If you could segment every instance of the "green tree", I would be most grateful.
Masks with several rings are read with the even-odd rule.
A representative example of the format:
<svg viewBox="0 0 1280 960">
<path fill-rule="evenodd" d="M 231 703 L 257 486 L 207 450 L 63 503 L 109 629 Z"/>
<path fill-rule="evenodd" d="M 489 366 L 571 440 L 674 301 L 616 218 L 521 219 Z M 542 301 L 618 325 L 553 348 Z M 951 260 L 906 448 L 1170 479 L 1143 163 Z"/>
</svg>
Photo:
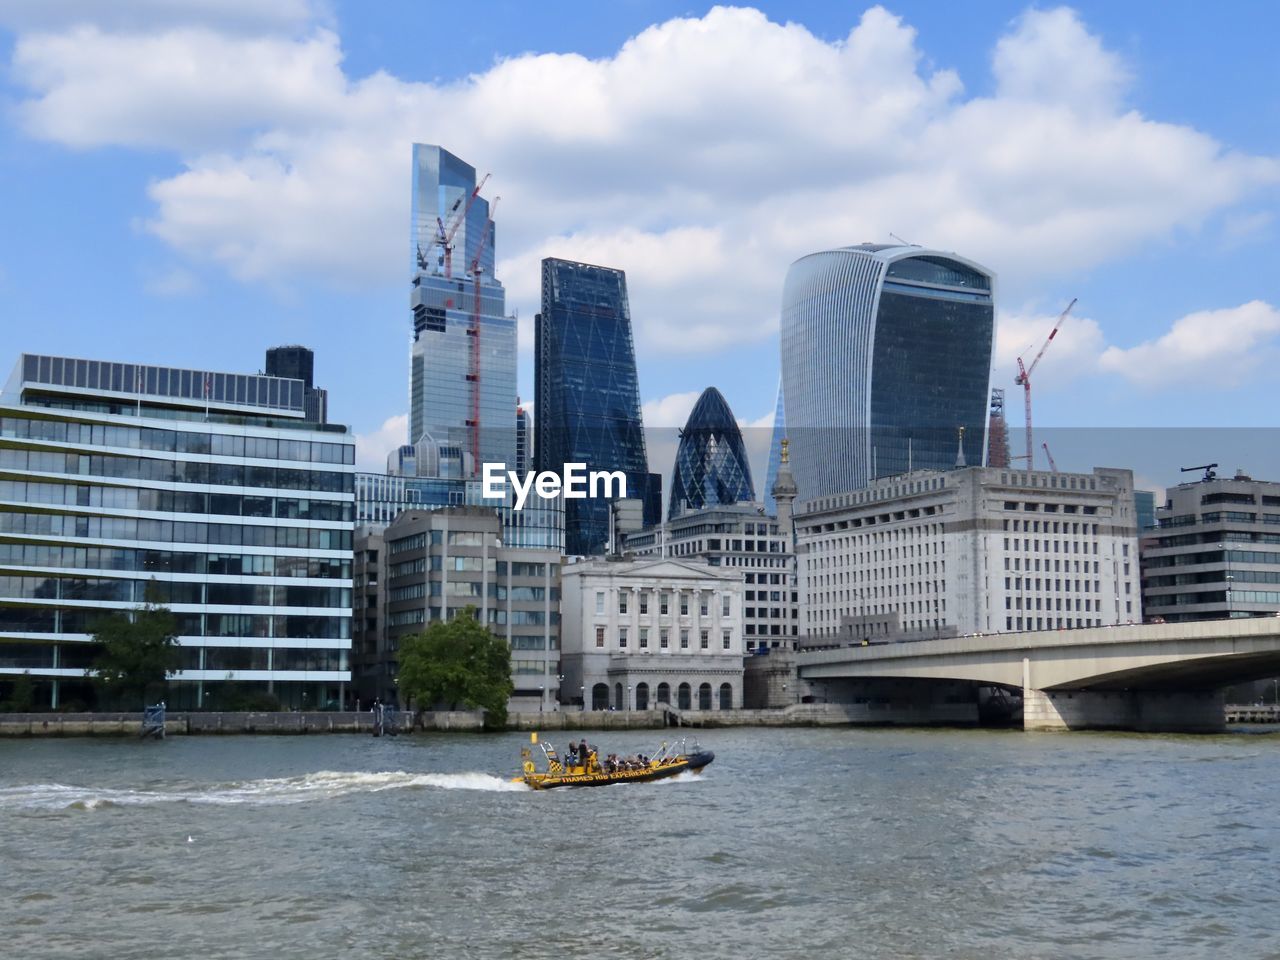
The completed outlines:
<svg viewBox="0 0 1280 960">
<path fill-rule="evenodd" d="M 110 614 L 97 622 L 94 637 L 102 649 L 95 660 L 92 673 L 106 700 L 128 709 L 136 709 L 159 698 L 165 689 L 167 678 L 177 670 L 179 665 L 179 649 L 176 641 L 177 625 L 175 618 L 167 608 L 149 600 L 144 606 L 134 611 L 132 617 L 123 613 Z"/>
<path fill-rule="evenodd" d="M 449 621 L 434 622 L 422 633 L 405 638 L 400 644 L 398 685 L 402 695 L 423 709 L 441 705 L 485 710 L 485 729 L 502 729 L 506 725 L 508 700 L 513 690 L 510 674 L 510 652 L 506 643 L 478 622 L 475 607 L 467 607 Z"/>
<path fill-rule="evenodd" d="M 31 712 L 34 706 L 35 694 L 34 682 L 28 671 L 14 677 L 8 706 L 13 712 L 24 713 Z"/>
</svg>

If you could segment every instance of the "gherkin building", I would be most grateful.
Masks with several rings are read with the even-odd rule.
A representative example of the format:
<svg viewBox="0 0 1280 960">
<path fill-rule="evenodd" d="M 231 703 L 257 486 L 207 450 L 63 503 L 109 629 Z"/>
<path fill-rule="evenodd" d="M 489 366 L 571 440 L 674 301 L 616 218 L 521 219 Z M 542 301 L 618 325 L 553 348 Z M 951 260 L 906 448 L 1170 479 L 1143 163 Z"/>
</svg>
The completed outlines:
<svg viewBox="0 0 1280 960">
<path fill-rule="evenodd" d="M 691 413 L 681 434 L 674 467 L 668 519 L 673 519 L 685 512 L 712 506 L 754 501 L 755 497 L 748 459 L 740 430 L 725 399 L 715 387 L 709 387 L 700 396 Z"/>
</svg>

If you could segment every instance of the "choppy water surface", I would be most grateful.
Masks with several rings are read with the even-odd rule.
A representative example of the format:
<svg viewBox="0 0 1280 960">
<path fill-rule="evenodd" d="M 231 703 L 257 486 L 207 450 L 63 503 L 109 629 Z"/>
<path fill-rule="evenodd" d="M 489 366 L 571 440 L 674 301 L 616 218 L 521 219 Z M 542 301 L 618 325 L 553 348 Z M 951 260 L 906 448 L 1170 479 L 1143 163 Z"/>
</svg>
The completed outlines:
<svg viewBox="0 0 1280 960">
<path fill-rule="evenodd" d="M 1280 736 L 1241 734 L 1210 738 L 867 730 L 702 732 L 717 759 L 704 775 L 655 784 L 533 793 L 510 781 L 524 736 L 435 735 L 384 740 L 353 736 L 174 738 L 162 743 L 92 740 L 0 741 L 0 956 L 26 958 L 291 957 L 656 957 L 1280 957 L 1276 929 L 1280 839 L 1274 795 L 1280 778 Z M 658 731 L 593 735 L 607 751 L 654 749 Z"/>
</svg>

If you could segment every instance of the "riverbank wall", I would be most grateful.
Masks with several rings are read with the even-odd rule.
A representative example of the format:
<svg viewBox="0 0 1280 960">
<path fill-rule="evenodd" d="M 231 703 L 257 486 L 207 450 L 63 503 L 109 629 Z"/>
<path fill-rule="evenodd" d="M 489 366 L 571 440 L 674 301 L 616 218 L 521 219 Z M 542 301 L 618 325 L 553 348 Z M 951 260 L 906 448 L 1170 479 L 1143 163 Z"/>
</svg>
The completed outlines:
<svg viewBox="0 0 1280 960">
<path fill-rule="evenodd" d="M 965 705 L 951 705 L 954 709 L 934 708 L 926 715 L 911 707 L 882 704 L 797 704 L 778 709 L 706 711 L 667 708 L 639 711 L 572 711 L 512 712 L 506 729 L 555 731 L 743 727 L 806 727 L 851 725 L 939 725 L 960 726 L 976 724 L 976 714 Z M 266 734 L 271 735 L 345 733 L 373 734 L 374 714 L 367 712 L 171 712 L 166 716 L 165 735 L 225 735 Z M 29 737 L 140 736 L 143 718 L 141 713 L 0 713 L 0 737 Z M 483 730 L 482 711 L 398 713 L 397 732 Z"/>
</svg>

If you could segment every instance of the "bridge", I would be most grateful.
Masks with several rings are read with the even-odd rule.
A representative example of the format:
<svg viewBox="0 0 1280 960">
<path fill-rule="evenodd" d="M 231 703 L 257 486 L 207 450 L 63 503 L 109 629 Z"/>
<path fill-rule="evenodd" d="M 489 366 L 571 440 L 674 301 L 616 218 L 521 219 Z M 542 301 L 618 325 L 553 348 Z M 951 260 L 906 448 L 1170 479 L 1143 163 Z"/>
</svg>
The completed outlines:
<svg viewBox="0 0 1280 960">
<path fill-rule="evenodd" d="M 1229 685 L 1280 675 L 1280 617 L 995 634 L 801 651 L 797 655 L 798 678 L 834 702 L 861 702 L 886 694 L 911 702 L 925 721 L 934 712 L 954 715 L 954 706 L 979 687 L 1022 691 L 1024 729 L 1126 729 L 1150 731 L 1219 732 L 1226 728 L 1222 690 Z"/>
</svg>

